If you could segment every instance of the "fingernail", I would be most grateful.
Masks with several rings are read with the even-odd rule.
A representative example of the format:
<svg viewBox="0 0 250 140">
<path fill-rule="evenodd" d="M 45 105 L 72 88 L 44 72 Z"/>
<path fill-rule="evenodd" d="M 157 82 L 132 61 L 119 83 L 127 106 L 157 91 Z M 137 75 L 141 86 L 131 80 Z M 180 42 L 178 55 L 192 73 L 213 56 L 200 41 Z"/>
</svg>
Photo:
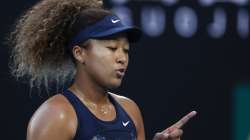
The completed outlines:
<svg viewBox="0 0 250 140">
<path fill-rule="evenodd" d="M 195 115 L 197 114 L 197 111 L 192 111 L 192 114 Z"/>
<path fill-rule="evenodd" d="M 169 134 L 167 133 L 162 134 L 165 136 L 163 137 L 167 137 L 165 138 L 169 137 Z"/>
</svg>

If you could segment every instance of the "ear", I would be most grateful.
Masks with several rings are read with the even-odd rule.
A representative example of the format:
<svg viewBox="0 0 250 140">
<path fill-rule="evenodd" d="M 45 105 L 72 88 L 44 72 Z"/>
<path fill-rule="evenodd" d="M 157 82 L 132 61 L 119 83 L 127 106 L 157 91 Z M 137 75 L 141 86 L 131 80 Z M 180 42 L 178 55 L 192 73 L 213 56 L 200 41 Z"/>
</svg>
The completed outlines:
<svg viewBox="0 0 250 140">
<path fill-rule="evenodd" d="M 85 57 L 86 53 L 85 55 L 86 51 L 85 53 L 86 50 L 83 48 L 77 45 L 73 47 L 72 52 L 72 53 L 74 57 L 78 62 L 83 63 L 85 62 Z"/>
</svg>

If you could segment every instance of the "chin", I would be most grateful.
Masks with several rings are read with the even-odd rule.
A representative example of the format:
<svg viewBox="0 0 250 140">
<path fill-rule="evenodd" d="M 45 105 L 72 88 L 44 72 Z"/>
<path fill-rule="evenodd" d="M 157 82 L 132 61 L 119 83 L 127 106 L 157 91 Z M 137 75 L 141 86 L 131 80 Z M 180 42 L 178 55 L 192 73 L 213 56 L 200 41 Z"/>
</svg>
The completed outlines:
<svg viewBox="0 0 250 140">
<path fill-rule="evenodd" d="M 121 83 L 121 80 L 117 81 L 115 81 L 111 83 L 106 87 L 109 89 L 115 89 L 119 87 L 120 87 Z"/>
</svg>

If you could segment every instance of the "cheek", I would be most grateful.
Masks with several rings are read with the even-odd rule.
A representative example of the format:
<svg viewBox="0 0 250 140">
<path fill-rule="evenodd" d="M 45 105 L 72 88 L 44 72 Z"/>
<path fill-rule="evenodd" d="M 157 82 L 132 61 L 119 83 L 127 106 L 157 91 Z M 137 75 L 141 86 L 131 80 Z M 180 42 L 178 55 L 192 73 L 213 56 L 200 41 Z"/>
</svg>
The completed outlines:
<svg viewBox="0 0 250 140">
<path fill-rule="evenodd" d="M 120 82 L 118 85 L 117 82 L 118 82 L 116 78 L 114 77 L 116 76 L 114 70 L 114 62 L 112 62 L 112 57 L 102 56 L 98 56 L 100 57 L 94 57 L 92 60 L 88 61 L 88 65 L 85 65 L 88 67 L 86 67 L 88 72 L 87 72 L 92 79 L 93 80 L 103 86 L 108 88 L 112 88 L 116 87 L 120 85 Z"/>
<path fill-rule="evenodd" d="M 129 54 L 127 54 L 127 67 L 129 63 Z"/>
<path fill-rule="evenodd" d="M 95 71 L 99 73 L 104 73 L 108 72 L 111 68 L 111 66 L 108 59 L 106 58 L 101 58 L 97 60 L 93 60 L 90 65 L 94 70 Z"/>
<path fill-rule="evenodd" d="M 113 67 L 113 63 L 114 63 L 112 58 L 112 54 L 109 52 L 102 50 L 100 50 L 95 53 L 94 53 L 89 57 L 87 62 L 86 65 L 89 69 L 91 71 L 95 73 L 92 73 L 103 77 L 104 76 L 109 74 Z"/>
</svg>

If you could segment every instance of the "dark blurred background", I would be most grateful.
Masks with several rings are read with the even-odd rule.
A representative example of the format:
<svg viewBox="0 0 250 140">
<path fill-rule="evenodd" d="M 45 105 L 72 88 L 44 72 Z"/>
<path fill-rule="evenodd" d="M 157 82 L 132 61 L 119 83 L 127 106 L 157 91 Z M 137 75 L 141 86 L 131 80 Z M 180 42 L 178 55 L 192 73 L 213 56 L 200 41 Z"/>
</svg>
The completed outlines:
<svg viewBox="0 0 250 140">
<path fill-rule="evenodd" d="M 143 29 L 144 35 L 140 42 L 132 45 L 130 53 L 130 65 L 122 86 L 116 91 L 123 95 L 127 96 L 137 102 L 143 114 L 147 139 L 152 139 L 155 132 L 162 130 L 179 120 L 183 116 L 193 110 L 197 111 L 198 115 L 189 122 L 184 128 L 184 133 L 183 140 L 250 140 L 250 66 L 249 62 L 250 58 L 249 15 L 250 6 L 248 0 L 159 0 L 110 0 L 105 2 L 106 7 L 110 8 L 128 23 L 135 24 Z M 6 140 L 24 140 L 26 133 L 26 127 L 31 116 L 41 103 L 49 97 L 45 91 L 39 94 L 34 90 L 31 93 L 28 85 L 23 82 L 18 82 L 10 75 L 8 67 L 9 51 L 7 46 L 4 42 L 7 33 L 11 31 L 13 25 L 17 17 L 34 4 L 38 0 L 5 0 L 1 2 L 0 14 L 1 16 L 0 30 L 1 40 L 0 55 L 1 67 L 0 72 L 1 100 L 0 104 L 1 110 L 1 139 Z"/>
</svg>

